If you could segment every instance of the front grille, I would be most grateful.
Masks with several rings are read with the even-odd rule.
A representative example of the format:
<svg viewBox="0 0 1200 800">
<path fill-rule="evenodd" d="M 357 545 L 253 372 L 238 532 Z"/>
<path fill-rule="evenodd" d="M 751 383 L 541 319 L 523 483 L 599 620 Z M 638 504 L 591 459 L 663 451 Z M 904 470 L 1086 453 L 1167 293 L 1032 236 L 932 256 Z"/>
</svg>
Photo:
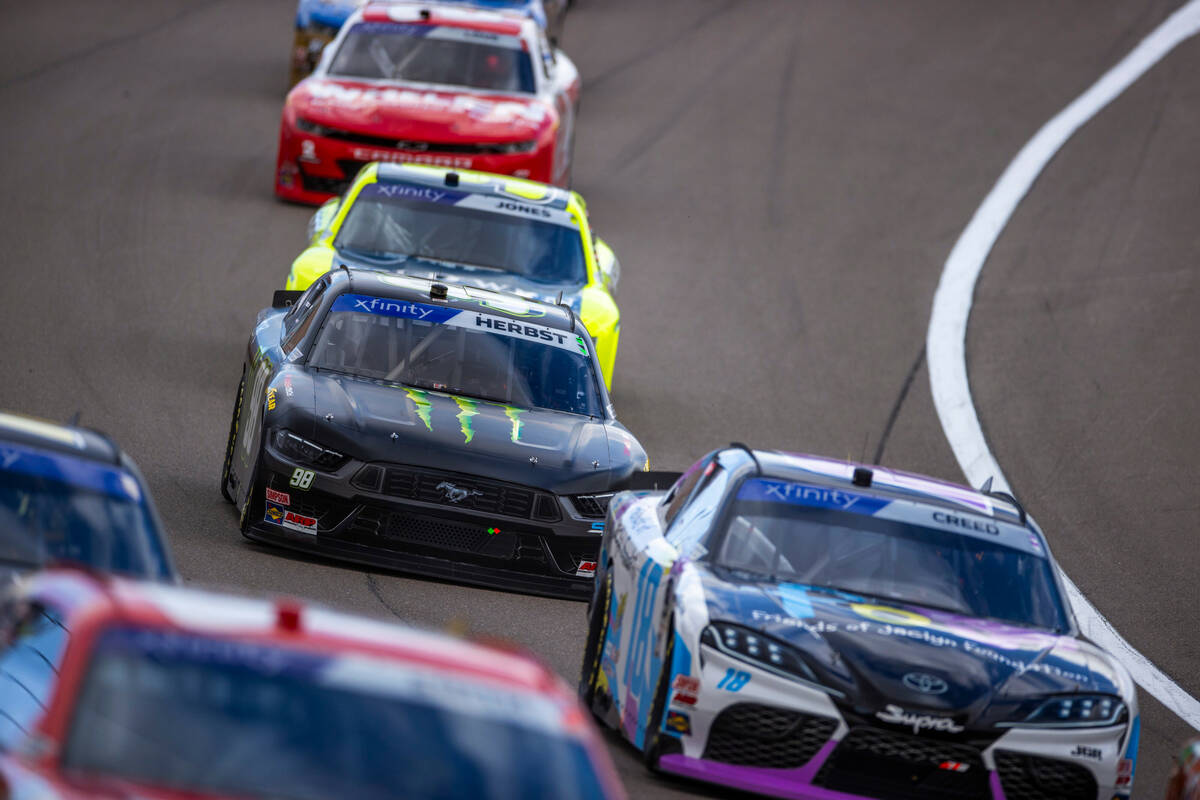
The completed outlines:
<svg viewBox="0 0 1200 800">
<path fill-rule="evenodd" d="M 571 498 L 576 510 L 583 518 L 602 519 L 606 517 L 608 504 L 612 498 L 612 494 L 602 494 L 600 495 L 578 495 Z"/>
<path fill-rule="evenodd" d="M 778 768 L 797 768 L 807 763 L 831 737 L 837 726 L 836 720 L 775 707 L 749 703 L 740 703 L 727 708 L 718 715 L 711 728 L 703 758 L 743 766 Z"/>
<path fill-rule="evenodd" d="M 1092 773 L 1082 766 L 1061 760 L 1038 757 L 1009 751 L 997 751 L 995 755 L 997 770 L 1007 800 L 1091 800 L 1097 796 L 1098 787 Z"/>
<path fill-rule="evenodd" d="M 385 538 L 400 543 L 457 552 L 470 553 L 511 560 L 515 555 L 519 539 L 517 534 L 489 534 L 487 529 L 481 526 L 456 523 L 451 521 L 368 508 L 361 511 L 348 532 L 352 535 L 367 535 Z"/>
<path fill-rule="evenodd" d="M 310 175 L 302 169 L 300 175 L 302 186 L 305 191 L 333 194 L 341 194 L 350 185 L 350 178 L 333 178 Z"/>
<path fill-rule="evenodd" d="M 983 800 L 991 797 L 986 771 L 979 750 L 972 746 L 930 738 L 866 727 L 858 727 L 851 730 L 822 767 L 814 781 L 816 785 L 836 791 L 890 800 Z"/>
<path fill-rule="evenodd" d="M 561 518 L 557 503 L 552 495 L 522 486 L 447 473 L 397 465 L 368 465 L 362 469 L 353 481 L 356 486 L 395 498 L 430 503 L 482 514 L 534 519 L 553 522 Z"/>
</svg>

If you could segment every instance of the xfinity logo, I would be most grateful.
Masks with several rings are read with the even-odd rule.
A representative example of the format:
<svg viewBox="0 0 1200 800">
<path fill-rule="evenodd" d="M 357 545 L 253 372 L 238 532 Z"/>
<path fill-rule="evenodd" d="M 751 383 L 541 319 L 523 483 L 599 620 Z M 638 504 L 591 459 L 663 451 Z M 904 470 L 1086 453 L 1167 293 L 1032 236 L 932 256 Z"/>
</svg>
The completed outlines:
<svg viewBox="0 0 1200 800">
<path fill-rule="evenodd" d="M 902 682 L 907 688 L 920 693 L 932 695 L 939 695 L 945 693 L 948 689 L 948 684 L 943 680 L 935 676 L 923 673 L 908 673 L 902 677 Z"/>
<path fill-rule="evenodd" d="M 438 490 L 443 492 L 446 500 L 451 503 L 458 504 L 470 497 L 475 496 L 483 496 L 483 492 L 476 490 L 459 487 L 452 483 L 444 481 L 434 487 Z"/>
<path fill-rule="evenodd" d="M 951 733 L 961 733 L 965 727 L 956 724 L 949 718 L 907 712 L 903 709 L 894 705 L 887 705 L 885 711 L 876 712 L 876 717 L 883 722 L 911 727 L 914 733 L 919 733 L 923 730 Z"/>
<path fill-rule="evenodd" d="M 423 319 L 437 309 L 424 307 L 415 304 L 383 300 L 379 298 L 371 298 L 370 300 L 354 299 L 355 310 L 360 310 L 370 313 L 396 313 Z"/>
<path fill-rule="evenodd" d="M 404 185 L 395 185 L 377 184 L 376 192 L 380 195 L 392 198 L 409 198 L 423 200 L 436 203 L 447 197 L 447 193 L 429 188 L 421 188 Z"/>
<path fill-rule="evenodd" d="M 787 483 L 773 483 L 766 484 L 766 494 L 784 501 L 798 500 L 843 509 L 847 509 L 854 505 L 859 498 L 834 489 L 820 488 Z"/>
</svg>

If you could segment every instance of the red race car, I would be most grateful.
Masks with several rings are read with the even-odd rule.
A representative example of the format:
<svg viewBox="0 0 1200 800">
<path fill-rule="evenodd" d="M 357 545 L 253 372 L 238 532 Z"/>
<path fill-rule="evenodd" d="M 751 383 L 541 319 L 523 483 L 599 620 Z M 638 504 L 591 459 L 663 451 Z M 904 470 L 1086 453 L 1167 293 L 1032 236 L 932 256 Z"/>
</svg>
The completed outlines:
<svg viewBox="0 0 1200 800">
<path fill-rule="evenodd" d="M 593 800 L 624 797 L 611 763 L 581 707 L 560 679 L 533 661 L 509 651 L 286 602 L 272 603 L 64 570 L 40 573 L 4 595 L 0 610 L 0 795 L 14 798 L 144 800 L 386 798 L 567 798 Z"/>
<path fill-rule="evenodd" d="M 575 65 L 549 42 L 537 23 L 523 15 L 446 3 L 371 3 L 353 13 L 323 53 L 315 72 L 290 91 L 283 108 L 274 192 L 283 199 L 316 204 L 342 192 L 363 164 L 374 161 L 406 162 L 506 174 L 566 186 L 570 183 L 574 130 L 581 82 Z"/>
</svg>

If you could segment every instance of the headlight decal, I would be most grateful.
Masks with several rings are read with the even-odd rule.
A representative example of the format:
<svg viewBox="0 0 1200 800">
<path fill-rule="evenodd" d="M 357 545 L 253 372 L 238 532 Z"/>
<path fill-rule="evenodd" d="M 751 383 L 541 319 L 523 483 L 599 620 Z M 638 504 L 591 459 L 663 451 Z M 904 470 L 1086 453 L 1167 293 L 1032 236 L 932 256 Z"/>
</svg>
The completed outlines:
<svg viewBox="0 0 1200 800">
<path fill-rule="evenodd" d="M 274 435 L 274 445 L 279 452 L 298 462 L 314 466 L 326 471 L 333 471 L 342 465 L 348 458 L 342 454 L 325 448 L 320 445 L 303 438 L 286 429 L 278 429 Z"/>
<path fill-rule="evenodd" d="M 1105 727 L 1123 723 L 1127 717 L 1127 709 L 1123 701 L 1113 695 L 1068 695 L 1048 698 L 1023 720 L 997 723 L 997 727 L 1030 727 L 1063 728 Z"/>
<path fill-rule="evenodd" d="M 842 697 L 842 693 L 819 683 L 815 674 L 795 648 L 751 629 L 725 622 L 712 622 L 702 631 L 701 642 L 727 655 L 788 679 L 801 682 L 827 694 Z"/>
</svg>

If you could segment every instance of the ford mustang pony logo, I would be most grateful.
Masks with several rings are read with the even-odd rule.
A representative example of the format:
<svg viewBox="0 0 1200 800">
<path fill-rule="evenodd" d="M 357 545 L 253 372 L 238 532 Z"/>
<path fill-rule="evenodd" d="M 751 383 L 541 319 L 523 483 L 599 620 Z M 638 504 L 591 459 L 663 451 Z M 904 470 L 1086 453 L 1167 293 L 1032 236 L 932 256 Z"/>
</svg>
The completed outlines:
<svg viewBox="0 0 1200 800">
<path fill-rule="evenodd" d="M 955 724 L 951 718 L 912 713 L 894 705 L 887 705 L 885 711 L 876 712 L 875 716 L 883 722 L 911 727 L 914 733 L 919 733 L 923 730 L 936 731 L 950 733 L 958 733 L 964 730 L 963 726 Z"/>
<path fill-rule="evenodd" d="M 459 487 L 452 483 L 444 481 L 434 487 L 438 490 L 443 492 L 446 500 L 451 503 L 458 504 L 470 497 L 475 496 L 483 496 L 483 492 L 473 489 L 468 489 Z"/>
<path fill-rule="evenodd" d="M 903 684 L 908 688 L 924 694 L 937 695 L 945 693 L 948 689 L 948 684 L 944 680 L 932 675 L 914 672 L 904 675 L 902 679 Z"/>
</svg>

